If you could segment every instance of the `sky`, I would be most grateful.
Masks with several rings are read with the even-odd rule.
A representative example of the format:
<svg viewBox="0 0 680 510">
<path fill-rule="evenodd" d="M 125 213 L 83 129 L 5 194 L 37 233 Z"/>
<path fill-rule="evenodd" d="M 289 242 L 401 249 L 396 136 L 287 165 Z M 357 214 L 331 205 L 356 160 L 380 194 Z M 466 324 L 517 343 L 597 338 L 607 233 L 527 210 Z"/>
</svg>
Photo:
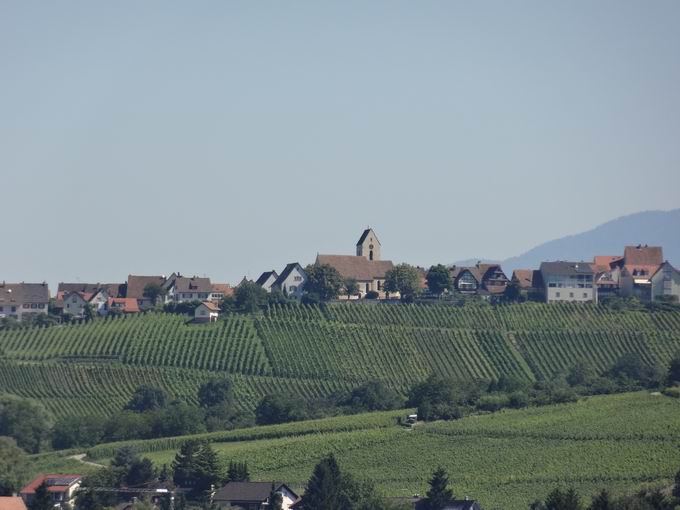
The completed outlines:
<svg viewBox="0 0 680 510">
<path fill-rule="evenodd" d="M 0 5 L 0 202 L 1 206 L 0 279 L 8 281 L 124 281 L 128 274 L 195 274 L 233 283 L 294 261 L 310 264 L 318 253 L 352 254 L 361 231 L 369 224 L 381 239 L 383 258 L 423 265 L 480 257 L 500 259 L 521 253 L 544 241 L 585 230 L 629 212 L 680 207 L 680 3 L 674 0 L 636 1 L 323 2 L 17 1 L 1 0 Z"/>
</svg>

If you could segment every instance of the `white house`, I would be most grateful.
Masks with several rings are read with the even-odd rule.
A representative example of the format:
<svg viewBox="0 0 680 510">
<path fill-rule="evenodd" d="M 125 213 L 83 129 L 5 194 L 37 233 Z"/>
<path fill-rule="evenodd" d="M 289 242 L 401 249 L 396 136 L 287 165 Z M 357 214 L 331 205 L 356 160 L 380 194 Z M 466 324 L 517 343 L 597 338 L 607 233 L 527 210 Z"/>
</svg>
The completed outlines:
<svg viewBox="0 0 680 510">
<path fill-rule="evenodd" d="M 49 292 L 47 283 L 24 283 L 12 284 L 0 282 L 0 318 L 5 317 L 12 317 L 19 320 L 38 314 L 48 314 Z"/>
<path fill-rule="evenodd" d="M 214 303 L 209 301 L 205 301 L 195 308 L 194 317 L 195 322 L 215 322 L 218 320 L 220 311 L 218 306 Z"/>
<path fill-rule="evenodd" d="M 680 271 L 666 261 L 658 269 L 651 278 L 651 300 L 657 300 L 662 297 L 668 297 L 676 303 L 680 301 Z"/>
<path fill-rule="evenodd" d="M 294 504 L 300 500 L 299 496 L 285 484 L 274 484 L 270 482 L 229 482 L 215 493 L 214 502 L 221 507 L 234 507 L 243 508 L 249 510 L 265 510 L 270 508 L 269 498 L 273 486 L 275 491 L 281 494 L 282 498 L 282 510 L 289 510 Z"/>
<path fill-rule="evenodd" d="M 304 288 L 308 278 L 306 273 L 299 263 L 289 263 L 276 280 L 272 286 L 272 289 L 277 289 L 282 291 L 288 297 L 299 299 L 302 297 Z"/>
</svg>

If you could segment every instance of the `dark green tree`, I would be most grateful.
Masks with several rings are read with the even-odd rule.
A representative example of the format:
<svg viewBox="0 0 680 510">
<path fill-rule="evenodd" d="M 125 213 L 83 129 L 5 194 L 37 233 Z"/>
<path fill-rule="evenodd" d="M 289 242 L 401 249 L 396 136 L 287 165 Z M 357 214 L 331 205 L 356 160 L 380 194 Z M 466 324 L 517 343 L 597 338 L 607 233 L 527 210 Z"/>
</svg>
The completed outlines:
<svg viewBox="0 0 680 510">
<path fill-rule="evenodd" d="M 164 408 L 167 404 L 168 398 L 166 392 L 162 389 L 153 387 L 143 384 L 136 389 L 131 398 L 123 409 L 140 412 Z"/>
<path fill-rule="evenodd" d="M 83 309 L 83 317 L 86 322 L 88 322 L 92 321 L 95 317 L 95 315 L 92 306 L 89 305 L 89 303 L 86 303 Z"/>
<path fill-rule="evenodd" d="M 309 265 L 304 269 L 308 278 L 305 287 L 305 291 L 319 296 L 322 301 L 328 301 L 336 299 L 345 286 L 345 281 L 337 269 L 330 265 L 326 264 L 315 264 Z"/>
<path fill-rule="evenodd" d="M 680 468 L 676 473 L 674 479 L 674 486 L 672 491 L 672 495 L 680 501 Z"/>
<path fill-rule="evenodd" d="M 548 496 L 545 502 L 546 510 L 582 510 L 580 499 L 574 488 L 570 488 L 566 491 L 562 492 L 559 488 L 555 488 Z"/>
<path fill-rule="evenodd" d="M 442 467 L 438 467 L 434 472 L 429 482 L 430 488 L 429 488 L 425 498 L 427 510 L 441 510 L 453 500 L 454 496 L 452 490 L 448 487 L 449 481 L 446 471 Z"/>
<path fill-rule="evenodd" d="M 236 462 L 230 461 L 228 468 L 227 478 L 229 481 L 244 482 L 250 480 L 250 476 L 247 464 L 246 462 Z"/>
<path fill-rule="evenodd" d="M 397 409 L 403 405 L 404 399 L 400 394 L 386 386 L 382 381 L 374 380 L 363 384 L 353 390 L 351 394 L 342 404 L 350 407 L 354 410 L 364 410 L 369 411 Z"/>
<path fill-rule="evenodd" d="M 249 281 L 243 281 L 236 289 L 234 303 L 236 308 L 243 313 L 255 313 L 267 305 L 268 295 L 265 289 L 253 282 Z"/>
<path fill-rule="evenodd" d="M 402 300 L 409 300 L 420 291 L 420 286 L 421 276 L 417 268 L 402 262 L 387 272 L 384 287 L 386 291 L 392 293 L 399 292 L 401 296 Z"/>
<path fill-rule="evenodd" d="M 333 455 L 331 455 L 322 459 L 315 467 L 311 477 L 307 485 L 307 489 L 303 497 L 304 510 L 345 510 L 342 505 L 343 499 L 343 482 L 339 467 Z"/>
<path fill-rule="evenodd" d="M 359 286 L 356 280 L 352 278 L 347 278 L 344 282 L 344 291 L 346 295 L 350 298 L 358 294 L 359 292 Z"/>
<path fill-rule="evenodd" d="M 680 352 L 676 352 L 670 362 L 669 368 L 667 374 L 667 384 L 670 386 L 677 384 L 680 384 Z"/>
<path fill-rule="evenodd" d="M 105 419 L 98 416 L 66 416 L 58 419 L 54 425 L 52 432 L 52 446 L 56 449 L 69 449 L 77 446 L 84 447 L 90 447 L 100 442 L 104 434 Z"/>
<path fill-rule="evenodd" d="M 124 478 L 125 483 L 129 487 L 140 487 L 153 481 L 157 478 L 156 474 L 156 470 L 151 460 L 147 458 L 140 458 L 138 457 L 133 460 L 128 468 Z"/>
<path fill-rule="evenodd" d="M 211 407 L 221 405 L 232 405 L 234 396 L 232 382 L 226 378 L 210 380 L 200 386 L 198 392 L 198 399 L 201 406 L 206 407 Z"/>
<path fill-rule="evenodd" d="M 272 424 L 303 420 L 307 415 L 304 401 L 296 396 L 281 392 L 279 393 L 267 395 L 261 400 L 256 409 L 256 420 L 257 424 Z"/>
<path fill-rule="evenodd" d="M 441 264 L 431 266 L 427 273 L 426 278 L 428 288 L 431 293 L 438 295 L 440 295 L 452 288 L 452 279 L 448 268 Z"/>
<path fill-rule="evenodd" d="M 47 484 L 44 480 L 35 490 L 35 494 L 29 506 L 30 510 L 52 510 L 54 505 L 51 494 L 49 493 Z"/>
<path fill-rule="evenodd" d="M 154 305 L 158 303 L 159 298 L 165 295 L 165 291 L 159 284 L 155 283 L 149 283 L 144 287 L 143 292 L 143 297 L 147 299 L 151 300 Z"/>
<path fill-rule="evenodd" d="M 193 485 L 195 491 L 206 501 L 209 497 L 212 489 L 218 487 L 224 479 L 223 467 L 216 452 L 208 442 L 203 442 L 198 449 L 195 456 L 195 482 Z"/>
<path fill-rule="evenodd" d="M 190 440 L 183 443 L 175 457 L 172 463 L 173 480 L 176 485 L 182 487 L 191 487 L 195 484 L 197 467 L 196 466 L 196 457 L 201 444 L 198 441 Z"/>
<path fill-rule="evenodd" d="M 21 489 L 21 482 L 28 477 L 28 461 L 25 452 L 18 447 L 14 439 L 7 437 L 0 437 L 0 496 L 10 496 Z"/>
<path fill-rule="evenodd" d="M 283 501 L 283 497 L 281 492 L 277 491 L 274 483 L 272 483 L 270 494 L 268 500 L 269 505 L 268 508 L 270 510 L 282 510 Z"/>
<path fill-rule="evenodd" d="M 0 435 L 14 438 L 18 446 L 29 453 L 38 453 L 49 439 L 50 430 L 54 421 L 52 414 L 39 402 L 11 395 L 0 395 Z"/>
<path fill-rule="evenodd" d="M 594 496 L 588 510 L 613 510 L 613 506 L 609 492 L 605 489 L 603 489 L 595 496 Z"/>
</svg>

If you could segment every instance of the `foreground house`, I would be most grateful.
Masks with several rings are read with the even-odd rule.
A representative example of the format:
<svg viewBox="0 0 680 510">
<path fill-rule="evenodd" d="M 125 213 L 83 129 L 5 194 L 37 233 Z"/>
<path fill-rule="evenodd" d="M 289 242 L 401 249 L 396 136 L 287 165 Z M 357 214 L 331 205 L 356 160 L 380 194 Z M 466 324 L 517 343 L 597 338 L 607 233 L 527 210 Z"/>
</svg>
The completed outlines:
<svg viewBox="0 0 680 510">
<path fill-rule="evenodd" d="M 317 255 L 315 265 L 329 265 L 335 268 L 345 280 L 352 279 L 356 281 L 362 296 L 371 291 L 378 292 L 381 297 L 385 297 L 384 286 L 386 273 L 394 267 L 392 261 L 386 260 L 381 260 L 381 245 L 373 229 L 368 228 L 363 232 L 355 246 L 356 255 Z"/>
<path fill-rule="evenodd" d="M 541 262 L 540 271 L 543 284 L 544 297 L 546 302 L 589 302 L 596 301 L 597 296 L 594 290 L 593 279 L 593 272 L 590 263 L 584 262 L 576 262 L 557 261 L 553 262 Z"/>
<path fill-rule="evenodd" d="M 284 269 L 273 284 L 271 289 L 280 290 L 288 297 L 297 299 L 301 299 L 303 295 L 304 287 L 308 279 L 307 274 L 299 263 L 289 263 Z"/>
<path fill-rule="evenodd" d="M 207 322 L 210 323 L 218 321 L 220 309 L 215 303 L 209 301 L 205 301 L 198 305 L 194 311 L 194 321 L 203 323 Z"/>
<path fill-rule="evenodd" d="M 47 486 L 48 493 L 52 494 L 52 500 L 55 506 L 66 508 L 67 506 L 73 508 L 75 501 L 76 492 L 80 487 L 83 476 L 76 474 L 41 474 L 34 479 L 20 491 L 20 495 L 27 506 L 30 506 L 35 496 L 35 491 L 44 481 Z"/>
<path fill-rule="evenodd" d="M 179 303 L 197 301 L 206 301 L 211 297 L 213 288 L 210 279 L 205 277 L 197 277 L 195 276 L 190 278 L 181 276 L 177 276 L 174 280 L 172 285 L 167 292 L 167 301 L 173 301 Z"/>
<path fill-rule="evenodd" d="M 625 246 L 623 259 L 616 263 L 612 264 L 614 270 L 619 272 L 618 283 L 621 296 L 628 297 L 636 297 L 642 300 L 648 301 L 652 299 L 652 277 L 659 269 L 663 263 L 663 252 L 662 247 L 657 246 L 637 245 L 637 246 Z"/>
<path fill-rule="evenodd" d="M 230 482 L 217 491 L 213 499 L 214 503 L 221 507 L 239 507 L 245 510 L 264 510 L 269 508 L 269 498 L 273 484 L 270 482 Z M 282 510 L 289 510 L 295 502 L 299 501 L 299 496 L 285 484 L 274 484 L 275 491 L 281 493 L 283 499 Z"/>
<path fill-rule="evenodd" d="M 14 284 L 2 282 L 0 285 L 0 318 L 5 317 L 12 317 L 18 320 L 26 319 L 38 314 L 48 314 L 49 297 L 48 283 L 18 283 Z"/>
</svg>

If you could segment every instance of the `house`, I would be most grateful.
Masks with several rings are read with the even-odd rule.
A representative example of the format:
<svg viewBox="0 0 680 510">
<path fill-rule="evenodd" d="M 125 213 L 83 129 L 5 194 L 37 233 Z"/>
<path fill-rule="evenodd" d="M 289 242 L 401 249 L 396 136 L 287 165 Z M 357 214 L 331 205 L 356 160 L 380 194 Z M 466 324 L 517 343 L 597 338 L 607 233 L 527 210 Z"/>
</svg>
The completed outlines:
<svg viewBox="0 0 680 510">
<path fill-rule="evenodd" d="M 60 282 L 58 285 L 57 292 L 55 297 L 57 302 L 63 298 L 64 294 L 68 293 L 77 292 L 90 294 L 94 294 L 101 290 L 105 291 L 109 297 L 125 297 L 126 293 L 126 284 L 122 283 L 68 283 Z"/>
<path fill-rule="evenodd" d="M 92 295 L 88 293 L 78 292 L 68 292 L 62 295 L 61 304 L 62 313 L 71 315 L 75 317 L 83 317 L 85 308 L 89 306 L 89 300 Z"/>
<path fill-rule="evenodd" d="M 28 510 L 22 498 L 18 496 L 0 496 L 0 510 Z"/>
<path fill-rule="evenodd" d="M 677 303 L 680 302 L 680 271 L 673 266 L 666 260 L 651 277 L 651 298 L 653 301 L 662 298 L 668 299 Z"/>
<path fill-rule="evenodd" d="M 136 299 L 140 310 L 145 310 L 153 308 L 156 304 L 156 302 L 143 294 L 146 287 L 152 285 L 157 286 L 163 290 L 167 279 L 163 275 L 152 276 L 128 275 L 126 293 L 125 297 Z"/>
<path fill-rule="evenodd" d="M 485 264 L 478 262 L 475 266 L 467 267 L 461 267 L 453 266 L 450 270 L 454 291 L 466 294 L 478 294 L 486 297 L 503 294 L 510 280 L 507 277 L 499 264 Z"/>
<path fill-rule="evenodd" d="M 215 302 L 219 302 L 226 297 L 233 296 L 234 290 L 229 284 L 225 283 L 213 283 L 209 300 Z"/>
<path fill-rule="evenodd" d="M 269 293 L 271 292 L 273 284 L 275 283 L 279 275 L 275 270 L 263 272 L 260 276 L 256 281 L 257 284 L 263 288 Z"/>
<path fill-rule="evenodd" d="M 52 496 L 52 500 L 57 507 L 74 507 L 76 493 L 81 484 L 82 476 L 77 474 L 40 474 L 20 491 L 20 495 L 26 505 L 30 507 L 35 495 L 35 491 L 44 481 L 47 486 L 47 490 Z"/>
<path fill-rule="evenodd" d="M 590 263 L 584 262 L 555 261 L 541 263 L 540 270 L 543 286 L 544 298 L 546 302 L 591 302 L 597 300 L 597 295 L 594 290 L 593 279 L 593 272 Z"/>
<path fill-rule="evenodd" d="M 179 303 L 183 302 L 200 301 L 205 301 L 211 298 L 213 288 L 210 279 L 205 277 L 200 277 L 194 276 L 190 278 L 181 276 L 174 278 L 174 282 L 168 293 L 168 300 Z"/>
<path fill-rule="evenodd" d="M 47 283 L 18 283 L 14 284 L 3 282 L 0 285 L 0 318 L 5 317 L 12 317 L 18 320 L 26 319 L 38 314 L 47 314 L 49 302 L 49 291 Z"/>
<path fill-rule="evenodd" d="M 381 297 L 385 297 L 384 284 L 387 272 L 395 267 L 390 260 L 381 260 L 381 244 L 372 228 L 366 228 L 355 245 L 356 255 L 317 255 L 315 265 L 329 265 L 335 268 L 345 280 L 352 279 L 357 282 L 361 296 L 372 291 L 378 292 Z"/>
<path fill-rule="evenodd" d="M 543 286 L 540 270 L 524 269 L 518 269 L 513 271 L 511 279 L 511 283 L 517 287 L 520 295 L 530 300 L 538 300 L 542 298 L 543 294 Z"/>
<path fill-rule="evenodd" d="M 652 299 L 652 283 L 651 278 L 658 270 L 663 263 L 663 248 L 658 246 L 638 245 L 636 246 L 626 246 L 624 250 L 624 256 L 621 260 L 612 264 L 613 271 L 618 271 L 619 292 L 621 296 L 628 297 L 636 297 L 642 300 L 648 301 Z"/>
<path fill-rule="evenodd" d="M 272 286 L 272 289 L 280 290 L 288 297 L 299 299 L 302 298 L 304 286 L 308 278 L 306 273 L 300 264 L 296 262 L 297 263 L 289 263 L 275 281 Z"/>
<path fill-rule="evenodd" d="M 214 303 L 209 301 L 203 301 L 194 311 L 194 322 L 216 322 L 218 319 L 220 310 L 218 306 Z"/>
<path fill-rule="evenodd" d="M 299 496 L 286 485 L 282 484 L 267 482 L 230 482 L 217 491 L 213 499 L 214 503 L 221 507 L 239 507 L 245 510 L 264 510 L 269 508 L 269 497 L 274 486 L 275 491 L 281 493 L 283 499 L 282 510 L 289 510 L 296 501 L 300 500 Z"/>
<path fill-rule="evenodd" d="M 109 298 L 106 305 L 107 313 L 113 311 L 117 311 L 125 314 L 130 313 L 137 313 L 141 311 L 138 304 L 138 300 L 133 298 Z"/>
</svg>

